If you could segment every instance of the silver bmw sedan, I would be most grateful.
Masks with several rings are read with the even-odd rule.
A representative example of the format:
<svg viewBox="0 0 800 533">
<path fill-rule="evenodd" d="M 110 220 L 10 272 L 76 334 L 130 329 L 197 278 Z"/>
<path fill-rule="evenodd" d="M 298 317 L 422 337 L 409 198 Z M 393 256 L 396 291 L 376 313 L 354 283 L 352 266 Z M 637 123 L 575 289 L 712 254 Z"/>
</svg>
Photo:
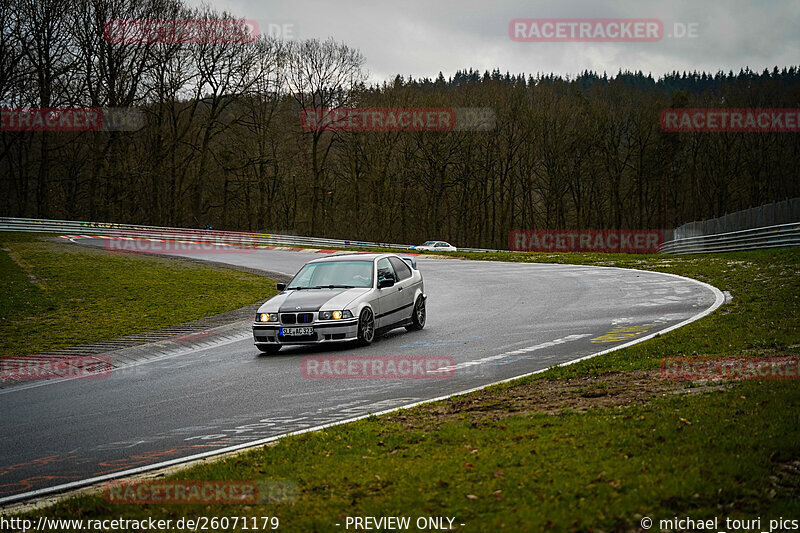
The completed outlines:
<svg viewBox="0 0 800 533">
<path fill-rule="evenodd" d="M 409 330 L 421 330 L 426 322 L 426 298 L 422 276 L 413 259 L 384 253 L 380 254 L 352 254 L 332 256 L 311 261 L 304 265 L 288 284 L 277 284 L 281 293 L 266 302 L 259 308 L 253 327 L 255 345 L 263 353 L 277 353 L 282 346 L 339 342 L 356 342 L 362 345 L 369 345 L 377 335 L 398 327 L 405 327 Z"/>
</svg>

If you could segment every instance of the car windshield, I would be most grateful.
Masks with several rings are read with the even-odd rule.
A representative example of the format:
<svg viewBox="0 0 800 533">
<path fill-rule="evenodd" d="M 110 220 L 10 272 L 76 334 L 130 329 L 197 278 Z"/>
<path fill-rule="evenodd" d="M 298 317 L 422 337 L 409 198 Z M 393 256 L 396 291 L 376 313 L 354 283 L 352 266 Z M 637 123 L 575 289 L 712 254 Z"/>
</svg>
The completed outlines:
<svg viewBox="0 0 800 533">
<path fill-rule="evenodd" d="M 288 286 L 289 289 L 338 288 L 372 287 L 372 261 L 329 261 L 325 262 L 307 264 L 297 273 Z"/>
<path fill-rule="evenodd" d="M 422 246 L 433 246 L 437 243 L 434 241 L 427 241 L 423 243 Z"/>
</svg>

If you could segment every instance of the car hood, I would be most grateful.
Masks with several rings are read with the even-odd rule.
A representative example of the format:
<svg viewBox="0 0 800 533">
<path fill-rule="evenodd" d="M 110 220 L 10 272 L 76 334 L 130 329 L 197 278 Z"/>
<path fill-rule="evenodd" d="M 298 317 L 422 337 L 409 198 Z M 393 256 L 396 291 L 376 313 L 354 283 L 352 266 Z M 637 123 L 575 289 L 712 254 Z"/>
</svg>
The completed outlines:
<svg viewBox="0 0 800 533">
<path fill-rule="evenodd" d="M 324 306 L 328 309 L 345 309 L 350 302 L 372 290 L 371 288 L 352 288 L 350 289 L 314 289 L 290 290 L 280 294 L 267 301 L 260 307 L 258 312 L 310 312 L 317 311 Z"/>
</svg>

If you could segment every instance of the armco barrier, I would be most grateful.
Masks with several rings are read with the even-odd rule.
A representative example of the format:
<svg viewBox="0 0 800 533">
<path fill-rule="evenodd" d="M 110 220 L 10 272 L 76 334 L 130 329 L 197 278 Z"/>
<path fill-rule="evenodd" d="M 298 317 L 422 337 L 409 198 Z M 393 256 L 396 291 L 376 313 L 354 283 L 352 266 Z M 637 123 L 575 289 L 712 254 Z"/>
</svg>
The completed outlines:
<svg viewBox="0 0 800 533">
<path fill-rule="evenodd" d="M 0 217 L 0 231 L 36 232 L 87 235 L 110 235 L 122 237 L 143 237 L 164 239 L 219 238 L 220 243 L 226 239 L 230 242 L 246 242 L 253 245 L 273 246 L 340 247 L 389 248 L 408 249 L 408 244 L 385 243 L 248 232 L 221 231 L 111 223 Z M 800 222 L 720 234 L 692 237 L 665 242 L 659 252 L 671 254 L 717 252 L 800 246 Z M 508 252 L 508 250 L 473 248 L 459 248 L 460 251 L 484 252 Z"/>
<path fill-rule="evenodd" d="M 661 253 L 683 254 L 736 251 L 800 246 L 800 223 L 792 223 L 718 234 L 697 236 L 674 240 L 664 243 L 660 249 Z"/>
<path fill-rule="evenodd" d="M 408 249 L 411 245 L 392 243 L 381 243 L 364 241 L 333 239 L 252 232 L 243 232 L 178 228 L 112 223 L 21 218 L 0 217 L 0 231 L 36 232 L 87 235 L 110 235 L 120 237 L 142 237 L 164 239 L 194 239 L 204 238 L 221 242 L 244 243 L 252 245 L 274 246 L 335 247 L 395 248 Z M 471 248 L 458 248 L 462 251 L 487 252 L 508 251 L 502 250 Z"/>
<path fill-rule="evenodd" d="M 408 248 L 408 245 L 391 243 L 379 243 L 263 233 L 192 229 L 110 223 L 0 217 L 0 231 L 36 232 L 87 235 L 109 235 L 121 237 L 142 237 L 164 239 L 194 239 L 206 238 L 237 243 L 245 243 L 255 245 L 329 247 Z"/>
</svg>

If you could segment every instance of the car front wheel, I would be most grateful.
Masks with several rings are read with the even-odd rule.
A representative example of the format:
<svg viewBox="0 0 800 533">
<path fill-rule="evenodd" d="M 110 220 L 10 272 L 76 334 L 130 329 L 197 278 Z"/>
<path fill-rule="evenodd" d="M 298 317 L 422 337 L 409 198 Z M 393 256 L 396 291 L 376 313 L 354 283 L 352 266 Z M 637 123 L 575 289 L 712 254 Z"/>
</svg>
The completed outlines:
<svg viewBox="0 0 800 533">
<path fill-rule="evenodd" d="M 370 308 L 364 308 L 359 316 L 358 331 L 357 337 L 358 339 L 358 344 L 365 346 L 371 344 L 374 339 L 375 333 L 375 322 L 373 313 Z"/>
</svg>

